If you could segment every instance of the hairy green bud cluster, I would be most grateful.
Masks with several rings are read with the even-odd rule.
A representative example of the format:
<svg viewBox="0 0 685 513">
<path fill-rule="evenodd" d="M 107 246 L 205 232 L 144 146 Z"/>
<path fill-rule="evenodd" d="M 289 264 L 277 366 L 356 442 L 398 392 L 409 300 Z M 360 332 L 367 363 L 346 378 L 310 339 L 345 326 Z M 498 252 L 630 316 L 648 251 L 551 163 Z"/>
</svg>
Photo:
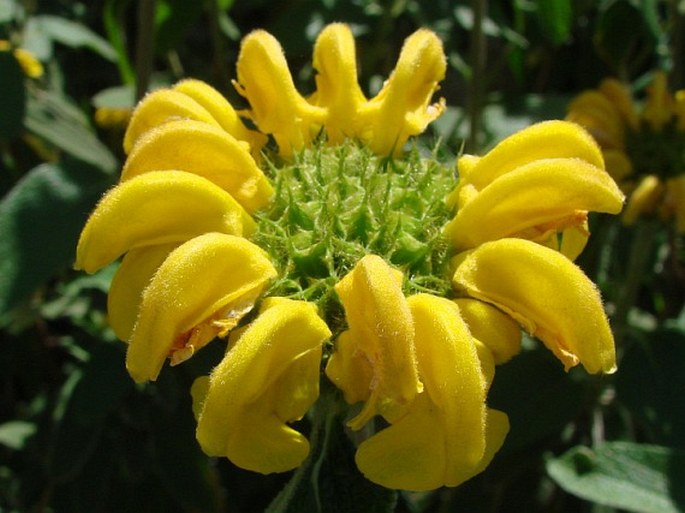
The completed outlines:
<svg viewBox="0 0 685 513">
<path fill-rule="evenodd" d="M 444 199 L 456 183 L 454 166 L 440 163 L 435 156 L 427 158 L 414 149 L 401 160 L 376 156 L 367 148 L 348 141 L 337 148 L 318 143 L 296 155 L 291 163 L 267 169 L 276 191 L 274 202 L 269 209 L 257 215 L 258 228 L 255 242 L 266 250 L 279 271 L 279 277 L 268 294 L 304 299 L 318 303 L 322 312 L 328 312 L 336 301 L 333 287 L 365 254 L 376 254 L 406 272 L 405 293 L 428 292 L 441 296 L 449 295 L 451 286 L 447 277 L 448 245 L 442 234 L 442 229 L 451 216 Z"/>
</svg>

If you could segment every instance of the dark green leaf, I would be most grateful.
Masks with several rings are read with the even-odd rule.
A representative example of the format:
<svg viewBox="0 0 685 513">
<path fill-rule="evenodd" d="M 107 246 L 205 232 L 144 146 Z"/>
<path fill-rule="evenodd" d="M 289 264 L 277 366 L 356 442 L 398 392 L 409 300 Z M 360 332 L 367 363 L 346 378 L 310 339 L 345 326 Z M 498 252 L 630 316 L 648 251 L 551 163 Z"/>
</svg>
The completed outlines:
<svg viewBox="0 0 685 513">
<path fill-rule="evenodd" d="M 21 67 L 12 52 L 4 51 L 0 51 L 0 96 L 0 138 L 11 138 L 17 136 L 23 129 L 22 121 L 24 117 L 26 106 L 26 92 L 24 83 L 25 77 Z"/>
<path fill-rule="evenodd" d="M 24 122 L 28 130 L 42 137 L 54 145 L 75 157 L 107 172 L 113 172 L 117 165 L 117 161 L 107 147 L 100 142 L 90 127 L 86 119 L 81 112 L 69 103 L 66 99 L 55 94 L 43 91 L 29 98 L 27 108 L 27 115 Z"/>
<path fill-rule="evenodd" d="M 0 304 L 0 313 L 6 312 L 58 273 L 71 266 L 74 260 L 76 243 L 87 216 L 97 200 L 113 179 L 92 168 L 75 161 L 65 161 L 59 165 L 45 164 L 30 171 L 0 203 Z"/>
<path fill-rule="evenodd" d="M 488 402 L 491 407 L 506 412 L 510 419 L 511 429 L 502 451 L 520 450 L 545 438 L 559 433 L 566 424 L 577 416 L 584 394 L 584 388 L 582 384 L 575 381 L 563 370 L 563 366 L 544 348 L 530 351 L 525 351 L 506 364 L 499 367 L 490 392 Z"/>
<path fill-rule="evenodd" d="M 654 50 L 656 42 L 647 25 L 644 14 L 630 3 L 624 0 L 617 0 L 608 4 L 608 8 L 600 13 L 600 17 L 598 22 L 594 39 L 598 52 L 609 65 L 613 66 L 618 70 L 634 69 L 638 69 L 642 63 Z"/>
<path fill-rule="evenodd" d="M 566 42 L 570 34 L 573 20 L 573 16 L 571 0 L 543 0 L 537 3 L 537 13 L 538 19 L 542 27 L 543 32 L 552 43 L 556 45 L 560 45 Z"/>
<path fill-rule="evenodd" d="M 645 445 L 623 442 L 607 442 L 593 449 L 578 447 L 547 463 L 547 470 L 551 477 L 565 490 L 587 500 L 633 512 L 650 513 L 675 513 L 682 512 L 684 507 L 682 486 L 685 478 L 685 452 L 661 446 Z"/>
<path fill-rule="evenodd" d="M 49 467 L 51 475 L 59 480 L 77 474 L 89 458 L 96 445 L 107 417 L 111 412 L 116 411 L 122 398 L 134 386 L 125 369 L 123 348 L 117 343 L 112 344 L 102 343 L 95 348 L 89 361 L 81 371 L 73 374 L 74 378 L 70 379 L 64 387 L 60 405 L 55 416 L 56 427 L 53 445 L 49 457 Z"/>
<path fill-rule="evenodd" d="M 631 345 L 622 360 L 616 378 L 617 400 L 633 414 L 640 428 L 648 434 L 651 440 L 657 443 L 685 448 L 685 374 L 682 369 L 685 358 L 685 334 L 675 328 L 667 328 L 651 333 L 648 340 Z"/>
</svg>

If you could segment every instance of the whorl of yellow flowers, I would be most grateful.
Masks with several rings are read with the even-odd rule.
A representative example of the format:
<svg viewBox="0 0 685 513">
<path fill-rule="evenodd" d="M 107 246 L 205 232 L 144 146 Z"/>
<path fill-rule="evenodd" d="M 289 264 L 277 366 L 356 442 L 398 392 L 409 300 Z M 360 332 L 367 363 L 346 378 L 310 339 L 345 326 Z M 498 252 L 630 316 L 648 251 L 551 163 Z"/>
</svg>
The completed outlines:
<svg viewBox="0 0 685 513">
<path fill-rule="evenodd" d="M 646 98 L 641 108 L 637 106 L 627 86 L 615 79 L 605 79 L 596 90 L 588 90 L 577 96 L 569 105 L 567 119 L 580 124 L 590 132 L 602 148 L 607 170 L 619 184 L 628 197 L 622 221 L 631 226 L 640 216 L 657 216 L 667 221 L 673 221 L 678 233 L 685 233 L 685 90 L 677 91 L 674 96 L 668 89 L 667 76 L 662 72 L 655 72 L 651 84 L 646 91 Z"/>
<path fill-rule="evenodd" d="M 265 31 L 254 31 L 242 41 L 235 87 L 249 101 L 249 109 L 237 112 L 218 92 L 200 81 L 188 80 L 145 96 L 134 112 L 123 143 L 128 156 L 119 184 L 103 197 L 81 233 L 75 266 L 92 273 L 124 256 L 111 285 L 108 308 L 112 329 L 128 344 L 127 368 L 137 383 L 156 379 L 167 357 L 173 366 L 187 359 L 216 337 L 229 337 L 225 356 L 209 376 L 197 380 L 192 390 L 199 443 L 208 455 L 224 456 L 243 468 L 265 473 L 286 471 L 300 465 L 310 452 L 307 439 L 288 424 L 305 416 L 319 395 L 320 379 L 330 379 L 353 409 L 347 426 L 371 434 L 357 447 L 356 464 L 368 479 L 390 488 L 424 490 L 457 485 L 483 470 L 503 443 L 509 426 L 506 414 L 488 408 L 485 400 L 497 366 L 520 351 L 520 327 L 541 340 L 569 368 L 579 363 L 592 373 L 615 371 L 614 343 L 597 289 L 572 261 L 586 243 L 588 211 L 618 213 L 624 197 L 605 170 L 602 155 L 592 138 L 577 125 L 560 121 L 541 123 L 508 138 L 482 158 L 465 155 L 458 160 L 459 183 L 452 167 L 402 150 L 409 137 L 420 133 L 444 110 L 444 102 L 430 103 L 446 68 L 441 42 L 430 30 L 418 30 L 406 40 L 394 71 L 376 97 L 367 100 L 358 85 L 354 39 L 346 24 L 332 24 L 323 29 L 315 44 L 316 91 L 306 98 L 296 90 L 279 43 Z M 374 417 L 383 417 L 386 427 L 373 433 Z M 266 145 L 268 135 L 277 146 L 277 156 Z M 258 130 L 245 127 L 241 118 L 247 116 Z"/>
</svg>

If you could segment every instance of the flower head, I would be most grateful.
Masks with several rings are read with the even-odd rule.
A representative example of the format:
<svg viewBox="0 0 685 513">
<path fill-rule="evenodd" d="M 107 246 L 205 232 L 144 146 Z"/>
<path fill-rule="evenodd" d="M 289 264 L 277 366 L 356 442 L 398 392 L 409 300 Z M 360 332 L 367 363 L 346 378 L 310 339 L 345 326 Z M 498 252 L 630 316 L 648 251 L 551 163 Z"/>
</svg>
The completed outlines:
<svg viewBox="0 0 685 513">
<path fill-rule="evenodd" d="M 288 423 L 304 418 L 318 399 L 320 379 L 330 379 L 350 406 L 348 427 L 366 435 L 357 448 L 356 465 L 367 478 L 386 487 L 418 490 L 457 485 L 485 469 L 503 442 L 509 427 L 506 415 L 487 406 L 487 394 L 498 366 L 520 352 L 521 326 L 544 342 L 567 368 L 581 362 L 590 372 L 612 372 L 615 365 L 613 343 L 596 289 L 568 257 L 579 254 L 589 234 L 586 222 L 589 211 L 618 212 L 624 198 L 604 169 L 602 154 L 589 136 L 575 125 L 560 121 L 537 125 L 509 138 L 483 157 L 461 156 L 457 185 L 452 166 L 413 153 L 401 159 L 407 138 L 422 132 L 443 110 L 443 102 L 430 103 L 447 66 L 441 43 L 432 31 L 420 30 L 406 40 L 395 69 L 378 96 L 367 100 L 358 86 L 354 43 L 349 27 L 337 23 L 324 29 L 314 47 L 317 91 L 305 98 L 296 89 L 279 42 L 262 30 L 250 33 L 242 42 L 235 85 L 251 106 L 237 111 L 210 86 L 191 79 L 147 95 L 135 109 L 123 142 L 128 155 L 119 184 L 103 197 L 82 231 L 75 265 L 91 273 L 124 256 L 111 285 L 108 303 L 111 324 L 117 335 L 128 343 L 127 369 L 138 383 L 156 379 L 167 357 L 176 366 L 216 338 L 228 338 L 226 354 L 209 376 L 198 379 L 192 389 L 198 441 L 207 454 L 226 457 L 243 468 L 265 473 L 292 470 L 308 456 L 309 442 Z M 240 118 L 248 117 L 259 130 L 248 129 Z M 385 427 L 376 431 L 376 416 L 382 417 Z M 275 157 L 266 136 L 276 144 Z"/>
<path fill-rule="evenodd" d="M 685 143 L 685 92 L 679 91 L 674 95 L 668 90 L 667 77 L 663 72 L 655 72 L 651 85 L 647 89 L 644 104 L 641 111 L 636 105 L 627 86 L 614 79 L 605 79 L 597 89 L 582 93 L 569 104 L 567 118 L 587 128 L 602 148 L 608 171 L 629 196 L 623 216 L 624 223 L 630 225 L 643 216 L 656 216 L 664 220 L 672 220 L 678 233 L 685 233 L 685 204 L 678 200 L 682 188 L 680 184 L 685 178 L 683 171 L 685 164 L 682 148 Z"/>
</svg>

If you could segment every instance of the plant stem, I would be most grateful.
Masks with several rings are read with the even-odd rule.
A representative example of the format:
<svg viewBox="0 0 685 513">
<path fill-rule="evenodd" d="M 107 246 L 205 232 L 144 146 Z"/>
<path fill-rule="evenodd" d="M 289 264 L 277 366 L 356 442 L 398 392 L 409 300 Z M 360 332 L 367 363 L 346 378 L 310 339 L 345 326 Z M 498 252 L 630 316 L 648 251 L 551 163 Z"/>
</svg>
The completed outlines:
<svg viewBox="0 0 685 513">
<path fill-rule="evenodd" d="M 473 19 L 473 23 L 470 40 L 470 53 L 471 75 L 469 84 L 468 105 L 468 112 L 470 124 L 470 129 L 467 152 L 477 152 L 479 148 L 479 138 L 481 130 L 482 118 L 482 85 L 484 76 L 486 56 L 486 50 L 485 39 L 483 31 L 483 22 L 487 8 L 487 0 L 472 0 Z"/>
<path fill-rule="evenodd" d="M 136 100 L 140 100 L 146 93 L 149 85 L 152 72 L 154 45 L 154 28 L 155 8 L 156 0 L 140 0 L 138 6 L 138 35 L 136 43 L 135 68 L 136 76 Z"/>
</svg>

